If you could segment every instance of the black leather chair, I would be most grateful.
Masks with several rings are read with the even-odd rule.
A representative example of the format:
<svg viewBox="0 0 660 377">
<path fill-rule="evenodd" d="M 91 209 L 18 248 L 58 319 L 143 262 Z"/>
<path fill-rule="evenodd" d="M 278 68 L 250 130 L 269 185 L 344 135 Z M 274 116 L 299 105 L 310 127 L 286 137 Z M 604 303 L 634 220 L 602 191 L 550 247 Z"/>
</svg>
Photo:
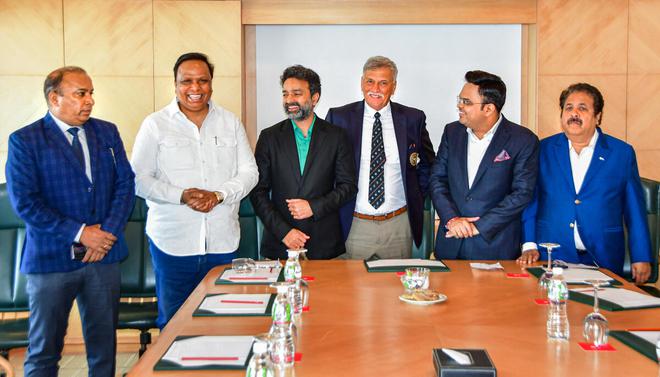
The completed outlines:
<svg viewBox="0 0 660 377">
<path fill-rule="evenodd" d="M 421 245 L 418 247 L 413 243 L 412 258 L 428 259 L 434 249 L 435 243 L 435 213 L 431 198 L 427 196 L 424 203 L 423 220 L 423 231 Z"/>
<path fill-rule="evenodd" d="M 28 299 L 25 289 L 26 279 L 19 271 L 21 254 L 25 237 L 25 226 L 22 220 L 16 216 L 10 204 L 5 183 L 0 185 L 0 358 L 8 359 L 10 349 L 26 347 L 28 343 L 28 318 L 19 318 L 12 313 L 28 312 Z M 5 368 L 10 368 L 9 363 L 3 363 Z M 10 376 L 14 371 L 8 370 L 7 372 Z"/>
</svg>

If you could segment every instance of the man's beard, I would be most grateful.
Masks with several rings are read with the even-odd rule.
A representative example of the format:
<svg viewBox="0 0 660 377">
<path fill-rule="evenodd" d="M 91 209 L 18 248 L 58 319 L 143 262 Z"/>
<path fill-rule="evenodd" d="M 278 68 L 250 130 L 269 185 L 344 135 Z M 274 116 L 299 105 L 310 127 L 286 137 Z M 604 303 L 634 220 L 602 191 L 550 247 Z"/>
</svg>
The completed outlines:
<svg viewBox="0 0 660 377">
<path fill-rule="evenodd" d="M 311 115 L 312 109 L 311 103 L 308 102 L 302 105 L 296 101 L 291 103 L 285 103 L 283 107 L 286 115 L 290 119 L 297 121 L 304 119 L 306 119 Z M 292 112 L 288 111 L 288 106 L 298 106 L 298 112 Z"/>
</svg>

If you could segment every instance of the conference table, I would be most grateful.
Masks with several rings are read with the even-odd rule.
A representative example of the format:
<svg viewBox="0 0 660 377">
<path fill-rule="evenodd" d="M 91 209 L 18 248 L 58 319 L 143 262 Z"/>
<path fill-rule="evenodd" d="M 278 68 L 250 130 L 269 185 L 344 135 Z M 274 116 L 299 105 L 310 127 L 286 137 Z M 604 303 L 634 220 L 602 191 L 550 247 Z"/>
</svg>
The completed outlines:
<svg viewBox="0 0 660 377">
<path fill-rule="evenodd" d="M 309 311 L 302 314 L 302 325 L 298 328 L 300 360 L 295 367 L 296 376 L 436 376 L 431 353 L 434 348 L 486 349 L 500 376 L 658 376 L 659 365 L 610 336 L 610 343 L 616 351 L 585 351 L 577 344 L 582 341 L 582 320 L 593 307 L 569 300 L 568 313 L 571 337 L 568 342 L 548 340 L 546 336 L 546 307 L 535 303 L 537 280 L 534 276 L 513 278 L 507 277 L 507 273 L 525 273 L 524 268 L 511 261 L 502 261 L 504 270 L 487 271 L 471 269 L 468 261 L 444 261 L 451 271 L 431 273 L 430 288 L 449 296 L 445 302 L 428 306 L 416 306 L 398 300 L 404 289 L 395 272 L 367 272 L 363 262 L 338 260 L 320 261 L 302 261 L 303 274 L 314 278 L 309 283 Z M 153 371 L 153 367 L 177 336 L 193 335 L 251 335 L 267 332 L 271 324 L 270 317 L 193 317 L 192 313 L 208 293 L 264 293 L 274 291 L 266 285 L 216 285 L 215 280 L 227 266 L 220 266 L 213 269 L 197 287 L 163 331 L 155 342 L 129 372 L 127 376 L 242 376 L 246 371 Z M 660 308 L 615 312 L 603 311 L 612 330 L 660 327 Z M 625 283 L 624 288 L 637 289 L 632 285 Z"/>
</svg>

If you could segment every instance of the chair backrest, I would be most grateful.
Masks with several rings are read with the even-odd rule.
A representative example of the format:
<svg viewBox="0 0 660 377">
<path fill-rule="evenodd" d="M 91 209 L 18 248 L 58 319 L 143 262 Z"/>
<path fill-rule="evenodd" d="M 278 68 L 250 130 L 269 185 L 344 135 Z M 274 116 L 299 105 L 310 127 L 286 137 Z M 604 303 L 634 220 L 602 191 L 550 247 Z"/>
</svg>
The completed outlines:
<svg viewBox="0 0 660 377">
<path fill-rule="evenodd" d="M 263 234 L 263 225 L 258 218 L 248 197 L 246 197 L 241 202 L 239 210 L 239 218 L 241 233 L 240 242 L 238 252 L 238 257 L 248 257 L 257 260 L 260 258 L 260 252 L 261 238 Z"/>
<path fill-rule="evenodd" d="M 151 297 L 155 296 L 155 277 L 152 264 L 147 237 L 145 232 L 147 213 L 147 206 L 144 199 L 136 196 L 134 207 L 125 228 L 124 233 L 128 248 L 128 257 L 121 264 L 121 297 Z"/>
<path fill-rule="evenodd" d="M 412 258 L 428 259 L 434 248 L 435 234 L 435 213 L 431 198 L 427 196 L 424 203 L 423 220 L 423 231 L 421 245 L 418 247 L 413 243 Z"/>
<path fill-rule="evenodd" d="M 10 203 L 5 182 L 0 185 L 0 311 L 28 311 L 28 300 L 25 288 L 26 281 L 24 276 L 20 272 L 20 261 L 25 239 L 25 224 L 14 212 Z"/>
<path fill-rule="evenodd" d="M 660 197 L 660 182 L 644 178 L 641 179 L 647 216 L 647 220 L 650 233 L 652 250 L 652 272 L 648 282 L 656 282 L 658 278 L 658 259 L 660 244 L 660 223 L 659 219 Z M 624 265 L 624 277 L 630 281 L 632 278 L 630 259 L 630 253 L 628 248 L 627 235 L 626 233 L 626 253 Z"/>
</svg>

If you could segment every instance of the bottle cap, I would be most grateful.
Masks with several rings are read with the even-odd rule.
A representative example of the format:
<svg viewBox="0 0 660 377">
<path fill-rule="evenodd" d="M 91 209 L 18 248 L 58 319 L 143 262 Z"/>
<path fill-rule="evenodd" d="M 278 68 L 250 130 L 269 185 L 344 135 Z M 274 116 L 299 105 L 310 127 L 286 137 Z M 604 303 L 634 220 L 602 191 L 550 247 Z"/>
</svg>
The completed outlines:
<svg viewBox="0 0 660 377">
<path fill-rule="evenodd" d="M 259 340 L 256 340 L 253 345 L 253 349 L 254 353 L 263 353 L 267 352 L 267 343 Z"/>
<path fill-rule="evenodd" d="M 287 250 L 287 254 L 289 258 L 292 258 L 298 256 L 298 251 L 296 250 Z"/>
<path fill-rule="evenodd" d="M 553 267 L 552 270 L 553 275 L 562 275 L 563 273 L 563 269 L 560 267 Z"/>
</svg>

